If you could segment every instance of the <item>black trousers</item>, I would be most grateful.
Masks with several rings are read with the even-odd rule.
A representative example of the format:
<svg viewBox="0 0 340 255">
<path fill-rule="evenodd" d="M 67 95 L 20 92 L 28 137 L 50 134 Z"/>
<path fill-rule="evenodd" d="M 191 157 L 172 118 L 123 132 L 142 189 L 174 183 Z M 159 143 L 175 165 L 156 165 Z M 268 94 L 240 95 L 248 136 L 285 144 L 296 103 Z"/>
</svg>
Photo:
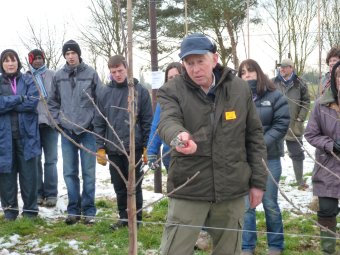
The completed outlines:
<svg viewBox="0 0 340 255">
<path fill-rule="evenodd" d="M 320 217 L 326 218 L 324 217 L 336 217 L 338 214 L 339 213 L 338 200 L 337 198 L 323 197 L 319 197 L 319 210 L 316 214 Z"/>
<path fill-rule="evenodd" d="M 110 165 L 111 182 L 113 185 L 117 198 L 117 203 L 120 219 L 128 219 L 127 208 L 127 187 L 123 180 L 116 169 L 116 168 Z M 112 155 L 108 155 L 109 159 L 117 165 L 125 178 L 128 179 L 128 173 L 129 165 L 128 158 L 124 155 L 119 155 L 116 154 Z M 142 181 L 140 181 L 136 188 L 136 206 L 137 210 L 141 209 L 143 206 Z M 143 171 L 141 168 L 141 162 L 135 167 L 135 171 L 136 183 L 143 175 Z M 142 150 L 135 151 L 135 161 L 136 163 L 141 159 L 142 155 Z M 140 221 L 142 220 L 142 211 L 137 213 L 137 220 Z"/>
</svg>

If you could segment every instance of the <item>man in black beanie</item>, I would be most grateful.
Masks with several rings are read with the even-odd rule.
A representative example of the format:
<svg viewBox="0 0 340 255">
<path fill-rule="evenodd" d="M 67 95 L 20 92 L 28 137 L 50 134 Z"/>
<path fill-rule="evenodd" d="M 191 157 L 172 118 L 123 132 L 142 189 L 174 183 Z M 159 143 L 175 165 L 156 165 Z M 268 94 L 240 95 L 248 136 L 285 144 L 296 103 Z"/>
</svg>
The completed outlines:
<svg viewBox="0 0 340 255">
<path fill-rule="evenodd" d="M 67 51 L 73 51 L 77 53 L 80 58 L 81 56 L 81 50 L 79 45 L 76 41 L 72 40 L 70 40 L 66 42 L 65 43 L 63 46 L 62 51 L 64 58 Z"/>
<path fill-rule="evenodd" d="M 58 133 L 55 129 L 51 121 L 43 101 L 43 97 L 47 101 L 49 96 L 51 93 L 51 85 L 53 76 L 55 72 L 51 70 L 49 70 L 45 64 L 45 56 L 43 51 L 39 49 L 33 49 L 28 54 L 28 59 L 30 66 L 30 70 L 26 73 L 32 74 L 35 78 L 40 89 L 41 95 L 37 108 L 39 116 L 39 129 L 41 145 L 44 155 L 44 166 L 42 163 L 42 157 L 39 155 L 38 164 L 38 197 L 37 204 L 49 207 L 53 207 L 57 204 L 58 186 L 58 173 L 57 169 L 58 151 Z"/>
<path fill-rule="evenodd" d="M 96 71 L 91 67 L 85 64 L 81 58 L 81 51 L 79 45 L 73 40 L 69 40 L 62 46 L 62 53 L 66 60 L 66 64 L 61 69 L 57 71 L 53 79 L 51 96 L 48 101 L 49 109 L 57 125 L 69 136 L 76 142 L 96 153 L 96 144 L 95 137 L 90 133 L 83 130 L 92 130 L 93 126 L 92 123 L 95 112 L 95 108 L 89 97 L 95 100 L 97 91 L 102 85 L 101 81 Z M 95 179 L 96 157 L 80 149 L 65 137 L 63 135 L 61 140 L 63 161 L 63 172 L 68 194 L 68 204 L 67 208 L 68 216 L 65 221 L 66 224 L 74 224 L 80 220 L 80 215 L 83 215 L 84 224 L 90 224 L 94 223 L 94 216 L 96 215 L 95 198 Z M 82 194 L 80 192 L 79 167 L 79 153 L 80 158 L 83 182 Z"/>
</svg>

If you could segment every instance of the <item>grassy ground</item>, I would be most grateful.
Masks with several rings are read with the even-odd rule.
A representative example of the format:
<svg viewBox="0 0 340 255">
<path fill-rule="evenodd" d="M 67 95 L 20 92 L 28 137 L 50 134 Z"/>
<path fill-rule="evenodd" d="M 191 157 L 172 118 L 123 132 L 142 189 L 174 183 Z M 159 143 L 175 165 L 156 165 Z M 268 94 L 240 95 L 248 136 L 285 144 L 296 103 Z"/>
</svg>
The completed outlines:
<svg viewBox="0 0 340 255">
<path fill-rule="evenodd" d="M 37 254 L 73 255 L 80 254 L 98 255 L 111 254 L 119 255 L 127 254 L 128 248 L 128 233 L 127 229 L 121 229 L 112 233 L 109 226 L 112 222 L 112 213 L 115 209 L 115 205 L 112 201 L 102 200 L 97 201 L 98 212 L 98 220 L 96 224 L 92 226 L 87 226 L 80 223 L 71 226 L 67 226 L 62 219 L 52 221 L 39 218 L 34 220 L 24 219 L 21 218 L 14 222 L 5 222 L 2 217 L 0 220 L 0 253 L 5 248 L 10 252 Z M 319 255 L 319 238 L 310 236 L 318 236 L 319 231 L 306 216 L 297 216 L 288 212 L 283 213 L 285 233 L 285 242 L 286 248 L 283 254 L 288 255 L 301 254 L 310 255 L 314 254 Z M 158 223 L 164 223 L 167 207 L 167 200 L 164 200 L 154 206 L 153 212 L 144 215 L 145 224 L 138 230 L 138 236 L 139 254 L 146 254 L 150 255 L 159 254 L 158 248 L 159 248 L 163 225 Z M 265 234 L 260 233 L 258 236 L 258 245 L 256 250 L 256 254 L 266 254 L 267 247 Z M 265 231 L 265 221 L 263 212 L 258 212 L 258 231 Z M 203 255 L 208 254 L 210 252 L 196 251 L 194 255 Z M 12 243 L 12 247 L 8 243 Z"/>
</svg>

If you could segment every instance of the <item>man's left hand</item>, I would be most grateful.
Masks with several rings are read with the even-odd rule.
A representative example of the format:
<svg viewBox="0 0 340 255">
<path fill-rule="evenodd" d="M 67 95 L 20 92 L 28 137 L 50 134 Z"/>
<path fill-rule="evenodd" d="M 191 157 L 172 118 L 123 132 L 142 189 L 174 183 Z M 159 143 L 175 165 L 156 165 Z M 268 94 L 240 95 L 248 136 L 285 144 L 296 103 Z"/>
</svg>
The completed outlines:
<svg viewBox="0 0 340 255">
<path fill-rule="evenodd" d="M 251 187 L 249 194 L 250 208 L 256 208 L 262 201 L 263 196 L 264 192 L 263 190 L 253 187 L 252 189 Z"/>
</svg>

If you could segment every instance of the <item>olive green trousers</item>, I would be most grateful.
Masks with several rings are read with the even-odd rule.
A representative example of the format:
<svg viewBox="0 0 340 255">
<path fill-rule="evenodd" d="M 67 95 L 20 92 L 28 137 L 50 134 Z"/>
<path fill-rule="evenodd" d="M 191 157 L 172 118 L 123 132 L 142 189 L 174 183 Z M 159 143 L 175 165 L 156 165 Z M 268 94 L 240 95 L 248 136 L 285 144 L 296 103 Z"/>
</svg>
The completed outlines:
<svg viewBox="0 0 340 255">
<path fill-rule="evenodd" d="M 241 253 L 241 242 L 244 211 L 244 197 L 239 198 L 215 203 L 205 201 L 189 200 L 173 198 L 169 198 L 167 221 L 162 237 L 161 250 L 161 255 L 187 255 L 194 254 L 194 247 L 198 237 L 199 233 L 202 228 L 209 233 L 212 238 L 212 244 L 213 248 L 212 255 L 237 255 Z"/>
</svg>

